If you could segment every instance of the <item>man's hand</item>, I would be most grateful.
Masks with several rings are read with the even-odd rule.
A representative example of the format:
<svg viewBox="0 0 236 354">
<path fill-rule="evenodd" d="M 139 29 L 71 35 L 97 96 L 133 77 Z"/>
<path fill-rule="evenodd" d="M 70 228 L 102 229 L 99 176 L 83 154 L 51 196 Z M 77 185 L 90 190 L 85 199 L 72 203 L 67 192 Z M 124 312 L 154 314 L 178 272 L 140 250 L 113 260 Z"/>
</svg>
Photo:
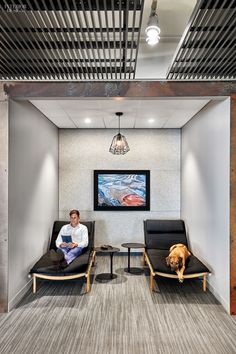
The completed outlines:
<svg viewBox="0 0 236 354">
<path fill-rule="evenodd" d="M 71 242 L 69 243 L 64 242 L 60 244 L 60 247 L 64 248 L 63 247 L 73 248 L 78 246 L 78 244 L 76 243 Z"/>
<path fill-rule="evenodd" d="M 79 245 L 76 243 L 70 242 L 72 243 L 67 243 L 67 247 L 72 248 L 76 247 Z"/>
<path fill-rule="evenodd" d="M 67 246 L 68 244 L 69 243 L 63 242 L 58 246 L 63 248 L 64 247 L 69 247 Z"/>
</svg>

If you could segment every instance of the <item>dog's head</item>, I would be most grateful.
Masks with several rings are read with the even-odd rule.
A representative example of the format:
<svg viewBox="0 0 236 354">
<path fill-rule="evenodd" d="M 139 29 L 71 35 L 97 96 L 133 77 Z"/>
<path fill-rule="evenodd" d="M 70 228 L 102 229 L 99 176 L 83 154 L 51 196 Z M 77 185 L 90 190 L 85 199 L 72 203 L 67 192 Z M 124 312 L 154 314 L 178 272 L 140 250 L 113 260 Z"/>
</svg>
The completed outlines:
<svg viewBox="0 0 236 354">
<path fill-rule="evenodd" d="M 181 268 L 182 266 L 182 259 L 181 257 L 173 256 L 169 256 L 165 258 L 167 259 L 166 260 L 167 266 L 170 266 L 172 271 L 175 271 Z"/>
</svg>

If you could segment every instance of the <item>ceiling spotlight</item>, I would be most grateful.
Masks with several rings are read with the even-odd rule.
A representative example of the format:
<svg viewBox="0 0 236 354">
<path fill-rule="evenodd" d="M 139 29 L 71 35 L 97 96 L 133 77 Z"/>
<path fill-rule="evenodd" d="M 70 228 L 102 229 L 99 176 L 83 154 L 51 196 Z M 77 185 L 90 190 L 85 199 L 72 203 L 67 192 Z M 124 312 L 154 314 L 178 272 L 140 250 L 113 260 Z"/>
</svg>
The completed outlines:
<svg viewBox="0 0 236 354">
<path fill-rule="evenodd" d="M 90 118 L 86 118 L 85 117 L 84 122 L 87 124 L 91 123 L 91 119 Z"/>
<path fill-rule="evenodd" d="M 145 32 L 146 34 L 146 42 L 150 45 L 154 45 L 158 43 L 160 39 L 160 33 L 161 31 L 158 25 L 158 17 L 156 11 L 157 4 L 157 0 L 155 0 L 152 2 L 151 11 L 147 25 Z"/>
<path fill-rule="evenodd" d="M 113 137 L 111 145 L 109 151 L 110 152 L 115 155 L 123 155 L 127 153 L 130 149 L 125 136 L 121 134 L 120 133 L 120 116 L 124 115 L 123 114 L 122 112 L 116 112 L 116 114 L 118 117 L 119 126 L 118 130 L 118 134 Z"/>
</svg>

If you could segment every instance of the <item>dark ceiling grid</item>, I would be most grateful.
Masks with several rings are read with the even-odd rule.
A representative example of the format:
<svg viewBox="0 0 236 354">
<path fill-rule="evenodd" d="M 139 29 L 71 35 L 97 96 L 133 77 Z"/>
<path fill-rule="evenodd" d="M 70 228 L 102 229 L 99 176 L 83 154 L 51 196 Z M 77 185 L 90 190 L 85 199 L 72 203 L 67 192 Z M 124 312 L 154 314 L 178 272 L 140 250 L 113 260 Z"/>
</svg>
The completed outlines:
<svg viewBox="0 0 236 354">
<path fill-rule="evenodd" d="M 227 14 L 226 12 L 225 18 L 223 20 L 225 21 L 225 25 L 228 26 L 228 31 L 230 31 L 231 33 L 230 37 L 228 34 L 221 29 L 218 34 L 222 36 L 220 40 L 222 44 L 218 47 L 215 57 L 216 56 L 218 55 L 221 56 L 217 61 L 216 63 L 215 70 L 219 70 L 221 71 L 221 75 L 227 77 L 224 72 L 225 72 L 225 68 L 228 67 L 229 62 L 231 61 L 230 69 L 235 79 L 235 67 L 236 45 L 236 28 L 235 17 L 236 15 L 234 11 L 230 11 L 230 8 Z M 223 44 L 227 42 L 227 45 Z M 236 7 L 236 2 L 235 4 L 235 9 Z M 233 63 L 232 60 L 232 56 L 233 58 Z"/>
<path fill-rule="evenodd" d="M 88 41 L 86 37 L 86 33 L 82 30 L 79 32 L 75 32 L 76 39 L 79 44 L 79 48 L 81 52 L 82 56 L 84 55 L 86 70 L 87 68 L 87 75 L 83 76 L 86 78 L 91 79 L 91 75 L 92 75 L 92 79 L 95 79 L 94 68 L 94 64 L 96 60 L 94 57 L 92 60 L 90 52 L 90 51 L 87 44 L 91 40 L 90 36 L 90 32 L 88 32 L 89 40 L 89 41 Z M 75 29 L 79 29 L 88 28 L 83 26 L 83 20 L 82 22 L 81 12 L 77 7 L 77 5 L 76 0 L 73 0 L 73 2 L 74 8 L 76 12 L 74 20 L 75 21 L 77 20 L 79 26 L 77 27 L 76 25 Z M 84 46 L 85 50 L 82 49 L 82 47 L 81 43 L 84 43 Z M 73 17 L 73 12 L 72 15 Z M 82 40 L 81 38 L 82 35 Z"/>
<path fill-rule="evenodd" d="M 131 44 L 130 54 L 129 59 L 130 65 L 131 67 L 132 59 L 133 51 L 134 47 L 133 49 L 134 39 L 134 31 L 132 31 Z M 136 2 L 134 5 L 134 12 L 132 24 L 132 28 L 135 28 L 136 14 Z M 129 71 L 129 79 L 131 79 L 131 71 Z"/>
<path fill-rule="evenodd" d="M 18 21 L 16 21 L 16 25 L 12 22 L 10 16 L 6 11 L 1 14 L 1 20 L 4 25 L 2 34 L 1 35 L 1 48 L 4 49 L 3 54 L 1 54 L 1 58 L 3 61 L 7 58 L 6 62 L 9 67 L 8 79 L 11 75 L 11 71 L 18 72 L 21 79 L 25 75 L 27 75 L 27 71 L 24 66 L 20 66 L 18 61 L 20 61 L 23 55 L 27 55 L 27 51 L 32 55 L 31 49 L 25 40 L 21 41 L 24 43 L 19 42 L 19 44 L 16 39 L 18 29 L 22 29 L 18 25 Z M 13 61 L 16 57 L 15 65 L 9 65 L 9 59 L 6 55 L 7 53 Z M 9 27 L 14 34 L 15 34 L 14 39 L 7 30 Z M 6 6 L 8 2 L 4 1 L 4 5 Z M 5 33 L 5 37 L 4 38 L 3 33 Z M 12 56 L 13 51 L 14 51 L 14 55 Z M 35 73 L 34 67 L 33 70 Z"/>
<path fill-rule="evenodd" d="M 96 57 L 98 57 L 99 62 L 99 66 L 97 69 L 97 74 L 101 73 L 101 79 L 104 79 L 104 73 L 101 56 L 101 52 L 100 49 L 102 50 L 104 50 L 104 42 L 102 37 L 100 41 L 99 42 L 96 28 L 95 22 L 94 18 L 92 5 L 90 0 L 88 0 L 89 10 L 90 17 L 90 21 L 92 25 L 92 27 L 94 38 L 92 42 L 90 42 L 91 47 L 95 50 L 94 51 L 96 50 Z M 86 22 L 86 27 L 89 28 L 90 26 L 91 29 L 91 25 L 89 26 L 88 22 L 89 18 L 88 13 L 87 16 L 85 10 L 84 12 L 84 18 Z M 97 11 L 100 11 L 100 8 L 98 8 Z M 95 43 L 94 45 L 94 41 L 95 39 Z M 106 66 L 105 64 L 105 68 L 106 70 Z M 99 75 L 98 78 L 100 78 Z"/>
<path fill-rule="evenodd" d="M 61 61 L 61 56 L 58 47 L 56 46 L 55 50 L 51 50 L 48 44 L 53 42 L 54 38 L 50 29 L 54 27 L 52 27 L 52 21 L 48 16 L 46 11 L 37 12 L 35 9 L 36 0 L 32 1 L 31 0 L 27 0 L 27 6 L 30 11 L 30 15 L 28 15 L 28 11 L 25 11 L 25 14 L 29 20 L 33 20 L 30 22 L 32 31 L 27 35 L 32 37 L 37 47 L 35 51 L 35 56 L 33 59 L 33 65 L 37 65 L 37 62 L 42 62 L 46 71 L 48 72 L 49 79 L 57 78 L 61 77 L 62 68 Z M 45 11 L 47 8 L 44 1 Z M 37 46 L 37 42 L 38 43 L 42 44 Z M 39 78 L 41 78 L 40 73 L 39 74 Z M 53 64 L 56 63 L 57 65 Z"/>
<path fill-rule="evenodd" d="M 175 55 L 167 75 L 167 79 L 183 80 L 187 79 L 211 79 L 215 80 L 220 79 L 236 79 L 236 63 L 235 59 L 236 53 L 236 0 L 199 0 L 194 10 L 189 23 L 184 33 L 176 51 Z"/>
<path fill-rule="evenodd" d="M 101 58 L 102 63 L 101 67 L 103 71 L 104 66 L 105 68 L 106 79 L 109 79 L 109 68 L 113 67 L 112 66 L 110 62 L 109 63 L 110 53 L 111 48 L 110 47 L 109 37 L 106 32 L 105 34 L 107 38 L 107 55 L 106 55 L 104 43 L 103 34 L 102 28 L 104 28 L 102 22 L 101 13 L 103 13 L 103 11 L 99 11 L 99 4 L 98 0 L 96 0 L 96 4 L 98 9 L 97 14 L 98 18 L 99 30 L 101 30 L 97 33 L 100 33 L 102 45 L 102 54 L 101 52 L 102 60 Z M 108 60 L 109 66 L 108 68 L 106 64 L 107 60 Z M 93 12 L 91 15 L 93 20 Z M 94 24 L 94 25 L 96 29 L 95 22 Z M 105 21 L 105 16 L 104 19 Z M 105 61 L 106 58 L 106 62 Z"/>
<path fill-rule="evenodd" d="M 217 70 L 218 63 L 220 59 L 218 55 L 222 55 L 223 57 L 224 44 L 228 39 L 229 33 L 224 30 L 225 26 L 229 26 L 234 15 L 235 15 L 233 11 L 231 11 L 231 7 L 226 7 L 229 2 L 228 0 L 219 0 L 216 4 L 217 11 L 211 11 L 213 14 L 211 23 L 206 25 L 209 27 L 213 23 L 218 25 L 214 26 L 218 29 L 210 36 L 205 36 L 203 40 L 204 40 L 204 50 L 201 57 L 199 58 L 199 62 L 191 69 L 191 74 L 195 75 L 198 71 L 201 66 L 205 61 L 205 73 L 202 74 L 202 79 L 207 78 L 207 74 L 208 75 L 214 74 Z M 222 26 L 218 30 L 219 24 L 224 22 L 224 26 Z M 220 68 L 220 75 L 223 76 L 222 68 Z M 222 41 L 222 45 L 218 46 L 220 40 Z M 228 57 L 229 46 L 227 49 L 227 55 Z M 212 53 L 212 48 L 214 48 L 214 53 Z M 220 9 L 217 7 L 221 5 Z M 231 1 L 232 5 L 234 1 Z M 224 60 L 225 65 L 226 60 Z"/>
<path fill-rule="evenodd" d="M 123 23 L 122 18 L 122 14 L 121 5 L 122 5 L 120 1 L 119 6 L 119 47 L 118 45 L 119 51 L 119 72 L 118 70 L 119 75 L 118 77 L 122 79 L 121 66 L 122 68 L 122 21 Z M 113 42 L 116 43 L 116 42 L 117 41 Z"/>
<path fill-rule="evenodd" d="M 75 46 L 76 46 L 74 38 L 73 33 L 71 34 L 71 38 L 68 32 L 63 32 L 62 30 L 61 35 L 62 33 L 62 41 L 66 43 L 66 42 L 71 40 L 72 44 L 72 49 L 67 51 L 69 57 L 65 59 L 65 62 L 69 62 L 70 64 L 70 73 L 72 78 L 74 79 L 76 78 L 74 74 L 74 67 L 72 63 L 75 63 L 78 58 L 80 55 L 81 50 L 77 51 L 75 50 Z M 68 16 L 66 15 L 64 16 L 62 15 L 63 9 L 61 5 L 61 1 L 59 4 L 60 11 L 56 11 L 54 7 L 54 10 L 55 18 L 57 22 L 57 27 L 60 28 L 71 28 L 70 24 L 69 23 L 69 12 L 67 12 Z M 78 72 L 78 75 L 80 79 L 82 78 L 81 74 L 82 73 Z"/>
<path fill-rule="evenodd" d="M 82 25 L 82 28 L 87 28 L 88 30 L 85 34 L 85 39 L 86 53 L 90 54 L 91 60 L 93 63 L 90 68 L 90 71 L 92 71 L 94 79 L 98 79 L 103 78 L 103 73 L 99 69 L 96 73 L 97 64 L 99 64 L 98 68 L 101 68 L 101 59 L 99 54 L 95 51 L 97 47 L 92 44 L 96 43 L 96 39 L 94 43 L 95 35 L 93 39 L 93 35 L 94 29 L 89 24 L 89 18 L 86 14 L 85 4 L 82 0 L 81 5 L 82 7 L 83 21 L 85 25 L 86 26 Z M 89 12 L 91 9 L 89 6 L 87 9 Z M 91 23 L 91 18 L 90 21 Z"/>
<path fill-rule="evenodd" d="M 109 64 L 111 69 L 112 67 L 112 59 L 114 63 L 114 58 L 112 58 L 112 56 L 110 42 L 111 42 L 110 38 L 110 34 L 108 29 L 109 27 L 109 22 L 107 12 L 106 2 L 107 1 L 103 0 L 104 10 L 104 17 L 106 32 L 107 37 L 108 41 L 108 55 L 109 59 L 108 59 L 104 58 L 104 62 L 105 60 L 107 61 L 109 60 Z M 112 74 L 111 72 L 109 78 L 112 78 Z M 100 19 L 100 12 L 98 12 L 98 15 Z M 98 20 L 101 21 L 101 19 Z M 102 27 L 99 28 L 102 29 Z M 115 57 L 115 52 L 114 54 Z M 115 51 L 115 47 L 114 50 Z"/>
<path fill-rule="evenodd" d="M 53 65 L 49 59 L 49 51 L 46 46 L 45 44 L 47 40 L 47 38 L 44 31 L 42 31 L 42 35 L 44 39 L 43 44 L 43 49 L 40 49 L 40 52 L 41 58 L 38 57 L 37 53 L 35 53 L 34 57 L 29 59 L 24 58 L 23 62 L 27 64 L 27 60 L 31 62 L 36 65 L 41 65 L 42 62 L 45 65 L 46 62 L 48 68 L 51 70 L 48 70 L 54 74 L 56 78 L 59 78 L 58 74 L 55 70 L 53 66 Z M 31 16 L 28 15 L 28 12 L 25 13 L 30 28 L 40 28 L 39 22 L 40 24 L 40 22 L 35 15 L 31 4 L 33 2 L 29 0 L 26 0 L 28 6 L 31 11 Z M 36 38 L 40 41 L 40 35 L 38 30 L 34 31 Z M 48 78 L 50 79 L 53 77 L 50 75 L 48 75 Z M 20 3 L 23 7 L 23 4 L 21 0 Z M 53 51 L 53 55 L 55 59 L 55 54 Z M 42 28 L 46 27 L 43 24 Z M 42 18 L 41 21 L 43 21 Z"/>
<path fill-rule="evenodd" d="M 123 13 L 123 30 L 124 28 L 123 35 L 123 46 L 124 46 L 122 58 L 122 66 L 124 78 L 126 78 L 126 71 L 129 75 L 129 71 L 131 70 L 130 66 L 131 64 L 130 62 L 128 67 L 127 59 L 128 43 L 128 30 L 127 32 L 128 24 L 128 20 L 129 10 L 128 12 L 129 6 L 129 0 L 126 0 L 126 9 Z"/>
<path fill-rule="evenodd" d="M 15 67 L 13 65 L 10 69 L 9 66 L 9 60 L 6 59 L 6 55 L 7 53 L 10 57 L 11 55 L 11 53 L 9 48 L 7 48 L 5 43 L 4 42 L 6 39 L 7 41 L 10 40 L 11 42 L 11 38 L 8 33 L 5 29 L 7 26 L 1 31 L 0 36 L 1 40 L 0 51 L 0 69 L 8 79 L 12 71 L 14 75 L 21 75 L 22 71 L 22 68 L 19 69 L 19 73 Z M 5 25 L 5 21 L 3 17 L 2 16 L 2 21 Z M 16 60 L 17 61 L 15 58 L 14 61 Z"/>
<path fill-rule="evenodd" d="M 75 79 L 134 79 L 136 67 L 144 0 L 31 0 L 4 0 L 0 5 L 0 79 L 27 79 L 33 80 L 44 79 L 64 79 L 68 80 Z"/>
<path fill-rule="evenodd" d="M 185 43 L 191 43 L 188 57 L 187 62 L 188 60 L 188 66 L 185 71 L 183 75 L 183 79 L 187 79 L 190 74 L 194 74 L 199 66 L 199 61 L 203 60 L 207 53 L 206 49 L 208 44 L 212 39 L 207 30 L 205 31 L 199 31 L 198 30 L 189 32 L 193 35 L 193 37 L 189 36 L 188 41 L 185 41 Z M 210 11 L 206 12 L 201 11 L 198 17 L 191 23 L 191 27 L 195 27 L 197 29 L 202 27 L 209 28 L 212 21 L 217 24 L 217 14 L 219 17 L 219 12 Z M 195 42 L 200 42 L 200 41 L 206 44 L 202 47 L 195 47 Z M 220 3 L 222 0 L 216 0 L 216 3 Z M 224 0 L 225 2 L 229 0 Z M 182 52 L 184 53 L 184 49 Z"/>
<path fill-rule="evenodd" d="M 142 17 L 144 5 L 144 2 L 141 2 L 141 10 L 140 8 L 141 14 L 139 18 L 137 17 L 134 19 L 138 22 L 138 26 L 137 28 L 141 29 L 142 21 Z M 136 33 L 136 40 L 137 46 L 139 45 L 141 32 L 140 30 L 138 31 L 132 31 L 132 46 L 134 45 L 133 38 L 133 37 Z M 136 73 L 137 61 L 138 51 L 138 46 L 135 52 L 135 59 L 133 59 L 133 52 L 130 59 L 130 62 L 133 62 L 134 66 L 134 73 Z M 136 10 L 135 13 L 136 15 Z"/>
<path fill-rule="evenodd" d="M 115 13 L 114 8 L 114 4 L 113 0 L 111 5 L 112 19 L 112 24 L 113 42 L 117 41 L 116 40 L 116 34 L 115 27 L 116 29 L 115 20 Z M 114 51 L 114 60 L 115 74 L 115 78 L 117 81 L 117 65 L 116 65 L 119 61 L 119 59 L 117 59 L 116 51 L 117 51 L 115 46 Z M 107 8 L 105 4 L 105 11 L 107 14 Z M 104 0 L 104 3 L 106 3 L 106 0 Z M 108 26 L 107 27 L 108 29 Z"/>
<path fill-rule="evenodd" d="M 50 47 L 54 49 L 56 48 L 56 50 L 59 55 L 59 61 L 61 56 L 64 63 L 67 63 L 62 66 L 62 72 L 60 72 L 63 78 L 69 79 L 74 77 L 72 76 L 74 75 L 70 75 L 71 69 L 70 55 L 70 51 L 69 50 L 67 55 L 66 47 L 67 49 L 69 45 L 69 43 L 64 37 L 64 31 L 57 31 L 56 29 L 55 33 L 55 37 L 54 41 L 48 42 L 50 43 Z M 64 28 L 59 24 L 58 17 L 58 13 L 60 10 L 60 0 L 58 3 L 58 7 L 56 8 L 54 4 L 54 1 L 50 0 L 43 0 L 43 2 L 46 11 L 43 12 L 43 16 L 47 18 L 50 23 L 50 27 L 53 28 L 57 29 Z M 49 11 L 49 5 L 52 10 L 53 11 Z"/>
</svg>

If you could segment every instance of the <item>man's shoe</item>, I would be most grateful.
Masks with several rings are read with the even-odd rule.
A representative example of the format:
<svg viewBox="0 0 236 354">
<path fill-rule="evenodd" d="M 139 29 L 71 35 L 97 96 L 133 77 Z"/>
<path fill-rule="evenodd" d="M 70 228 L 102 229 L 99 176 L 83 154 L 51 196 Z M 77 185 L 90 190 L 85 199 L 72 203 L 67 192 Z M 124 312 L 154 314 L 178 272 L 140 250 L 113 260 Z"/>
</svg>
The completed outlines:
<svg viewBox="0 0 236 354">
<path fill-rule="evenodd" d="M 60 261 L 63 261 L 64 259 L 64 254 L 62 250 L 61 249 L 57 249 L 56 253 L 58 258 L 56 258 Z"/>
<path fill-rule="evenodd" d="M 52 261 L 53 266 L 52 267 L 53 270 L 60 270 L 61 269 L 61 265 L 60 261 Z"/>
<path fill-rule="evenodd" d="M 67 267 L 68 265 L 65 259 L 64 260 L 60 262 L 60 268 L 63 269 Z"/>
<path fill-rule="evenodd" d="M 59 249 L 58 248 L 56 252 L 54 249 L 51 249 L 50 252 L 50 256 L 51 260 L 56 262 L 60 262 L 64 260 L 64 253 Z"/>
<path fill-rule="evenodd" d="M 57 252 L 53 249 L 52 249 L 48 252 L 50 253 L 50 257 L 53 263 L 54 262 L 58 262 L 58 257 Z"/>
</svg>

